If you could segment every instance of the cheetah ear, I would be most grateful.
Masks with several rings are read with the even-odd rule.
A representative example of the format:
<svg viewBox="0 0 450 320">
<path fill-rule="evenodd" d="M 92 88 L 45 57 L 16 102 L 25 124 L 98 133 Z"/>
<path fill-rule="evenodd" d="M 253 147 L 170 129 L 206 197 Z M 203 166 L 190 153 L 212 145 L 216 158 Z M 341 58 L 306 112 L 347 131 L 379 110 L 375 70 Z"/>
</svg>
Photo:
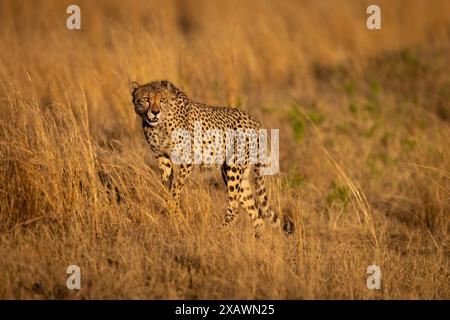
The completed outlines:
<svg viewBox="0 0 450 320">
<path fill-rule="evenodd" d="M 163 84 L 161 85 L 171 93 L 175 92 L 174 91 L 174 87 L 172 83 L 170 81 L 166 80 L 162 80 L 161 84 Z"/>
<path fill-rule="evenodd" d="M 130 88 L 131 95 L 133 95 L 135 91 L 140 85 L 139 83 L 135 81 L 131 81 L 129 84 L 129 88 Z"/>
</svg>

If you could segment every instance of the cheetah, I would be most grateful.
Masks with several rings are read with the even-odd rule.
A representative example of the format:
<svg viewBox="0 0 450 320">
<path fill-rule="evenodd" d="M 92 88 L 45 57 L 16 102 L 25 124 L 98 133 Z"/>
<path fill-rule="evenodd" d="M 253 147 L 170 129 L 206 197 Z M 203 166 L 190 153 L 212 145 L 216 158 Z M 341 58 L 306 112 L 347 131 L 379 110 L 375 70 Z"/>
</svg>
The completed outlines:
<svg viewBox="0 0 450 320">
<path fill-rule="evenodd" d="M 142 85 L 134 81 L 129 84 L 134 107 L 137 114 L 142 120 L 142 125 L 146 140 L 155 156 L 160 169 L 163 182 L 169 192 L 170 197 L 167 201 L 169 212 L 178 212 L 180 195 L 186 180 L 192 173 L 193 165 L 200 162 L 196 158 L 192 161 L 174 161 L 174 151 L 183 147 L 182 138 L 186 138 L 186 134 L 175 136 L 177 132 L 191 133 L 196 130 L 195 125 L 199 123 L 206 132 L 219 132 L 219 136 L 224 134 L 227 129 L 244 130 L 251 129 L 259 131 L 260 125 L 245 112 L 237 108 L 227 107 L 211 106 L 191 100 L 187 95 L 170 82 L 166 80 L 149 82 Z M 272 226 L 281 226 L 284 231 L 290 235 L 295 230 L 292 221 L 285 215 L 282 220 L 271 208 L 268 202 L 263 174 L 260 173 L 263 168 L 262 163 L 250 164 L 249 159 L 250 144 L 246 144 L 242 149 L 244 157 L 236 162 L 236 155 L 227 156 L 226 150 L 221 149 L 213 151 L 207 153 L 206 161 L 219 160 L 213 163 L 220 166 L 223 180 L 227 189 L 228 197 L 228 205 L 223 225 L 228 226 L 235 218 L 240 207 L 246 210 L 252 220 L 256 237 L 260 236 L 264 220 L 268 220 Z M 189 135 L 186 142 L 191 145 L 197 143 L 204 147 L 212 144 L 214 137 L 206 134 L 201 136 Z M 253 167 L 256 197 L 252 193 L 250 177 L 252 167 Z M 199 157 L 197 154 L 188 153 L 188 157 Z"/>
</svg>

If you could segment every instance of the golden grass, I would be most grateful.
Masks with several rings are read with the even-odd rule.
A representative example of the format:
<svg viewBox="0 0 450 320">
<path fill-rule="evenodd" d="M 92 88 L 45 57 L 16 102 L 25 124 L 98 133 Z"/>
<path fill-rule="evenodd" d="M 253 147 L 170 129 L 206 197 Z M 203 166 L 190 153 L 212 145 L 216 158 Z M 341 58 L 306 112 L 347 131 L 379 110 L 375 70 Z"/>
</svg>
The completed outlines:
<svg viewBox="0 0 450 320">
<path fill-rule="evenodd" d="M 201 1 L 81 1 L 82 31 L 68 31 L 65 26 L 66 1 L 0 1 L 0 78 L 0 298 L 134 298 L 162 298 L 371 299 L 426 298 L 449 299 L 450 111 L 450 3 L 446 1 L 380 1 L 383 31 L 368 31 L 365 27 L 365 1 Z M 269 192 L 273 208 L 292 216 L 298 230 L 291 241 L 270 229 L 262 240 L 255 240 L 248 217 L 243 214 L 228 232 L 220 228 L 227 204 L 219 172 L 195 173 L 182 197 L 183 216 L 176 218 L 166 213 L 164 205 L 165 191 L 129 99 L 128 80 L 147 81 L 168 78 L 194 98 L 212 104 L 237 105 L 249 111 L 268 128 L 280 128 L 280 174 L 269 178 Z M 82 290 L 69 291 L 66 287 L 66 269 L 72 263 L 82 267 Z M 366 268 L 377 263 L 382 270 L 382 291 L 366 289 Z"/>
</svg>

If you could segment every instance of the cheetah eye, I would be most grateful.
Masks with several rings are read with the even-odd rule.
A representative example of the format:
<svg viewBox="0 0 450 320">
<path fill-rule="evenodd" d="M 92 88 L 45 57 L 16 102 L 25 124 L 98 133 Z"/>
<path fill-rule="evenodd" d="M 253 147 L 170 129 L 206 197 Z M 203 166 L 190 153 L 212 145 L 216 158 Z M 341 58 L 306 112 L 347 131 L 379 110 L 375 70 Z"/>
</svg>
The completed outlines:
<svg viewBox="0 0 450 320">
<path fill-rule="evenodd" d="M 150 100 L 148 99 L 150 98 L 146 97 L 142 99 L 147 102 Z"/>
<path fill-rule="evenodd" d="M 165 102 L 168 100 L 165 98 L 160 98 L 160 102 Z"/>
</svg>

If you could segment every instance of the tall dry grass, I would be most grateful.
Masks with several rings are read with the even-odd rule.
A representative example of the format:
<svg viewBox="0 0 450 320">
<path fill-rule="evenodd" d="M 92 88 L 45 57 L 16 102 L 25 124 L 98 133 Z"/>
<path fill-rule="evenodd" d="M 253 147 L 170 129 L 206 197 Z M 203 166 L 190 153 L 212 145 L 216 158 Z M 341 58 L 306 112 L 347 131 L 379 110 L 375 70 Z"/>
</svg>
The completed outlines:
<svg viewBox="0 0 450 320">
<path fill-rule="evenodd" d="M 450 4 L 446 1 L 378 1 L 382 9 L 382 31 L 370 31 L 365 28 L 365 1 L 202 1 L 81 1 L 82 31 L 68 31 L 65 27 L 67 1 L 0 1 L 0 86 L 0 298 L 265 298 L 278 299 L 352 298 L 374 299 L 449 298 L 450 128 Z M 165 191 L 131 104 L 127 85 L 129 80 L 147 81 L 168 78 L 196 99 L 213 104 L 236 105 L 249 111 L 268 128 L 280 128 L 280 174 L 270 178 L 269 192 L 274 208 L 292 217 L 298 229 L 291 241 L 270 229 L 261 241 L 253 238 L 248 216 L 242 214 L 229 232 L 220 229 L 226 206 L 225 191 L 218 172 L 195 173 L 183 196 L 181 217 L 173 217 L 164 210 Z M 82 290 L 69 291 L 66 287 L 66 267 L 72 263 L 82 267 Z M 381 266 L 383 290 L 366 289 L 366 268 L 373 263 Z"/>
</svg>

